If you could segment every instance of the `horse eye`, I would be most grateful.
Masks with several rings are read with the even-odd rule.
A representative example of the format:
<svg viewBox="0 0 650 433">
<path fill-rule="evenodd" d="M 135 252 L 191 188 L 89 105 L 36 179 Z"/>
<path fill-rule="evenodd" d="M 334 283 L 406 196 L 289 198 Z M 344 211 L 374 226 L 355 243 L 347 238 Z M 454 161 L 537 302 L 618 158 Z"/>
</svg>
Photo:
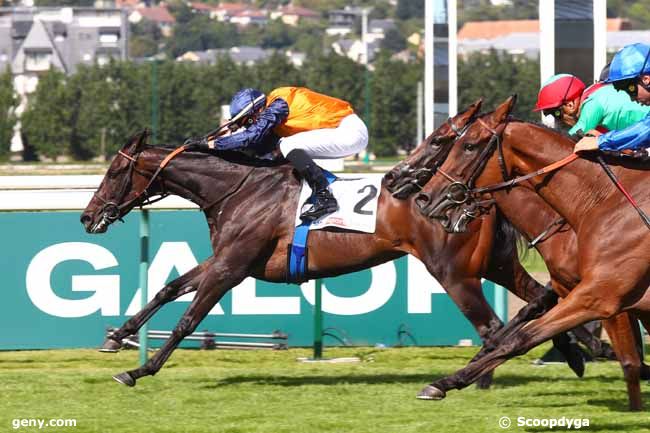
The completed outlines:
<svg viewBox="0 0 650 433">
<path fill-rule="evenodd" d="M 476 144 L 472 143 L 465 143 L 464 146 L 464 150 L 467 152 L 471 152 L 475 150 L 476 146 Z"/>
</svg>

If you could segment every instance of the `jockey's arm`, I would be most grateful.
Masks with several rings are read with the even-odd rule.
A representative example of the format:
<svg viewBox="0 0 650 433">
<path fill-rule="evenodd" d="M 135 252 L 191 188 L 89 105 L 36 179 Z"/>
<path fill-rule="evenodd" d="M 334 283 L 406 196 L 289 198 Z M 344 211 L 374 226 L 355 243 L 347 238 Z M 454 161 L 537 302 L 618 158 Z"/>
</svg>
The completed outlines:
<svg viewBox="0 0 650 433">
<path fill-rule="evenodd" d="M 605 114 L 603 106 L 597 101 L 589 100 L 584 102 L 581 108 L 579 118 L 577 122 L 568 132 L 571 135 L 576 135 L 578 131 L 589 131 L 594 129 L 601 124 Z"/>
<path fill-rule="evenodd" d="M 650 117 L 646 117 L 635 124 L 619 131 L 613 131 L 603 134 L 598 137 L 598 145 L 601 150 L 616 150 L 635 149 L 639 148 L 650 147 Z"/>
<path fill-rule="evenodd" d="M 245 148 L 254 147 L 264 139 L 274 128 L 282 123 L 288 117 L 289 109 L 287 102 L 280 98 L 278 98 L 262 111 L 253 124 L 243 131 L 227 136 L 216 138 L 210 147 L 220 150 L 233 150 Z"/>
</svg>

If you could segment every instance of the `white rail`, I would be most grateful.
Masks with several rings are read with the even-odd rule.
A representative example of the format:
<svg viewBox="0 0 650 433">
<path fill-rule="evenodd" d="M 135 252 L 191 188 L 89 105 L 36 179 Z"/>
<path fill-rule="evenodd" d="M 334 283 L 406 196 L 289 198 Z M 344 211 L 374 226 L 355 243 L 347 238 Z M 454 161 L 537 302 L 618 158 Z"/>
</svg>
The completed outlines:
<svg viewBox="0 0 650 433">
<path fill-rule="evenodd" d="M 58 176 L 0 176 L 0 211 L 68 211 L 85 209 L 102 180 L 104 176 L 98 175 L 62 175 Z M 198 209 L 198 205 L 177 196 L 170 196 L 145 208 L 150 209 Z M 337 176 L 352 178 L 363 177 L 382 176 L 382 174 L 373 173 L 353 174 L 343 174 L 337 173 Z"/>
<path fill-rule="evenodd" d="M 104 177 L 100 175 L 62 175 L 60 176 L 0 176 L 0 211 L 36 211 L 59 210 L 84 210 Z M 196 205 L 180 197 L 170 196 L 146 208 L 152 209 L 199 209 Z"/>
</svg>

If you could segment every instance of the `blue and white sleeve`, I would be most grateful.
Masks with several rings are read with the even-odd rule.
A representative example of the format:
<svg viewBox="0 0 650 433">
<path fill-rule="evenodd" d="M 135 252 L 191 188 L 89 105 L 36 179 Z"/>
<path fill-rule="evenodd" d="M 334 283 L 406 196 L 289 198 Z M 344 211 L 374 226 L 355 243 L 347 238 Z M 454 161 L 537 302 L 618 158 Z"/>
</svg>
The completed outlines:
<svg viewBox="0 0 650 433">
<path fill-rule="evenodd" d="M 600 149 L 605 150 L 619 150 L 643 148 L 650 147 L 650 116 L 645 118 L 634 124 L 622 130 L 617 131 L 613 131 L 603 134 L 598 137 L 598 144 Z"/>
<path fill-rule="evenodd" d="M 258 117 L 254 123 L 244 131 L 216 139 L 215 148 L 218 150 L 233 150 L 245 148 L 254 147 L 264 139 L 274 128 L 282 123 L 288 117 L 289 109 L 287 102 L 280 98 L 273 101 Z"/>
</svg>

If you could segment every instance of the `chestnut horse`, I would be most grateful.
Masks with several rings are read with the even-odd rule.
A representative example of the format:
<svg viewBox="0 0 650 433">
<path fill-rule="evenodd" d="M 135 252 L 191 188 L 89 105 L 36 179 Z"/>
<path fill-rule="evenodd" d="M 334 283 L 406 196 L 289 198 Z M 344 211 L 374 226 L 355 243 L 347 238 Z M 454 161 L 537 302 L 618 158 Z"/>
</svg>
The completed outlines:
<svg viewBox="0 0 650 433">
<path fill-rule="evenodd" d="M 170 160 L 170 149 L 146 146 L 146 135 L 142 134 L 131 139 L 121 150 L 111 164 L 104 179 L 80 219 L 89 233 L 104 233 L 110 224 L 125 215 L 149 196 L 165 193 L 185 197 L 201 207 L 207 219 L 214 254 L 195 268 L 165 286 L 144 309 L 130 319 L 103 344 L 105 349 L 119 349 L 123 338 L 134 333 L 163 305 L 187 293 L 196 291 L 196 295 L 170 337 L 156 354 L 140 368 L 116 375 L 116 381 L 133 386 L 138 378 L 156 373 L 184 337 L 192 332 L 209 311 L 225 293 L 248 276 L 276 282 L 286 281 L 287 246 L 291 240 L 300 183 L 290 166 L 253 160 L 235 152 L 218 152 L 211 156 L 187 150 Z M 320 230 L 311 234 L 309 242 L 309 278 L 320 278 L 356 271 L 388 261 L 409 253 L 420 259 L 448 291 L 484 338 L 502 325 L 483 297 L 479 278 L 484 275 L 498 283 L 521 281 L 525 272 L 508 258 L 504 260 L 491 259 L 496 220 L 490 218 L 475 226 L 467 237 L 457 236 L 447 238 L 441 228 L 430 224 L 411 203 L 394 199 L 383 188 L 379 198 L 377 230 L 372 234 Z M 446 124 L 435 133 L 442 144 L 457 137 L 453 131 L 473 118 L 480 104 L 476 104 L 453 119 L 453 128 Z M 521 295 L 529 299 L 540 294 L 520 283 Z M 336 256 L 331 251 L 346 251 Z M 162 172 L 163 160 L 167 166 Z"/>
<path fill-rule="evenodd" d="M 480 189 L 516 175 L 535 172 L 570 154 L 574 143 L 571 139 L 545 127 L 508 119 L 515 100 L 511 97 L 493 113 L 482 117 L 470 126 L 464 136 L 457 140 L 440 172 L 427 186 L 429 212 L 449 227 L 457 226 L 459 220 L 467 218 L 467 209 L 481 206 L 476 204 L 488 194 L 510 222 L 531 238 L 559 213 L 573 229 L 560 234 L 555 246 L 539 247 L 551 273 L 553 289 L 567 298 L 537 320 L 515 329 L 492 350 L 483 352 L 465 368 L 450 377 L 439 380 L 422 390 L 421 396 L 428 399 L 444 398 L 446 391 L 454 388 L 461 389 L 475 380 L 482 371 L 489 371 L 514 356 L 522 354 L 558 333 L 594 319 L 610 319 L 605 322 L 622 365 L 627 383 L 631 409 L 640 409 L 642 405 L 638 384 L 640 360 L 634 345 L 633 330 L 634 324 L 628 315 L 619 313 L 623 311 L 635 312 L 647 329 L 649 324 L 650 296 L 645 294 L 650 278 L 650 261 L 643 240 L 648 238 L 648 232 L 636 213 L 602 172 L 598 164 L 588 160 L 579 160 L 556 171 L 518 183 Z M 618 168 L 623 183 L 632 187 L 632 192 L 647 204 L 650 198 L 642 186 L 646 172 Z"/>
<path fill-rule="evenodd" d="M 530 243 L 536 238 L 534 245 L 541 255 L 554 278 L 556 292 L 564 298 L 579 281 L 577 263 L 575 259 L 577 251 L 576 236 L 572 228 L 551 208 L 539 196 L 517 186 L 508 192 L 518 206 L 512 212 L 517 214 L 517 226 Z M 418 192 L 422 191 L 415 199 L 423 214 L 439 220 L 449 232 L 451 223 L 445 212 L 445 207 L 450 204 L 430 192 L 434 185 L 425 186 L 437 169 L 444 161 L 450 149 L 441 150 L 439 144 L 433 142 L 426 146 L 422 145 L 415 149 L 411 155 L 387 174 L 387 187 L 395 197 L 404 199 Z M 642 407 L 640 384 L 640 379 L 650 379 L 650 367 L 643 363 L 634 342 L 641 344 L 642 338 L 636 321 L 627 312 L 602 322 L 613 343 L 614 348 L 622 366 L 628 391 L 630 407 L 636 409 Z M 604 350 L 597 347 L 599 342 L 585 328 L 573 329 L 580 340 L 584 340 L 593 353 L 602 354 L 610 349 L 606 344 Z M 522 315 L 519 321 L 511 323 L 493 337 L 498 341 L 511 332 L 510 328 L 517 327 L 521 322 L 531 319 Z M 462 131 L 458 131 L 459 136 L 470 126 L 469 122 Z M 492 346 L 487 345 L 482 352 Z M 420 397 L 426 399 L 426 394 Z M 537 311 L 538 315 L 544 311 Z"/>
</svg>

